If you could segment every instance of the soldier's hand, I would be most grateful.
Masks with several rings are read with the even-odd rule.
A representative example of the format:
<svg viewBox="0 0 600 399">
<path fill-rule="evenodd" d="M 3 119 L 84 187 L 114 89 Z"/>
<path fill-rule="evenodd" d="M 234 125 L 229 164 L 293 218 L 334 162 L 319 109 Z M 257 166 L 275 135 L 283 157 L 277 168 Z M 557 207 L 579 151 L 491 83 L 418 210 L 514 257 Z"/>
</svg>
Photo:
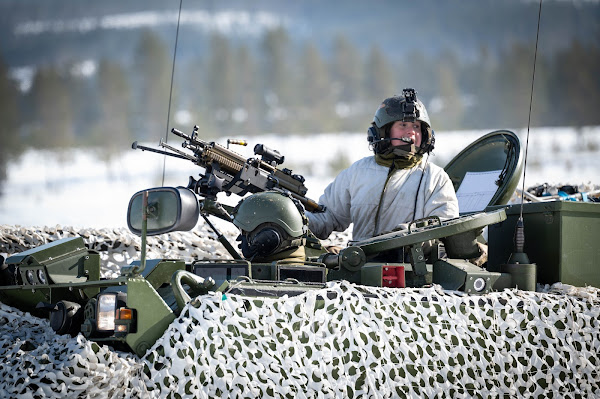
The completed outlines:
<svg viewBox="0 0 600 399">
<path fill-rule="evenodd" d="M 488 245 L 477 242 L 477 245 L 479 249 L 480 253 L 478 257 L 473 258 L 469 259 L 469 262 L 477 266 L 481 267 L 487 262 L 488 258 Z"/>
<path fill-rule="evenodd" d="M 327 246 L 325 249 L 330 253 L 336 254 L 336 255 L 340 253 L 340 252 L 343 248 L 339 246 L 335 246 L 335 245 L 333 246 Z"/>
</svg>

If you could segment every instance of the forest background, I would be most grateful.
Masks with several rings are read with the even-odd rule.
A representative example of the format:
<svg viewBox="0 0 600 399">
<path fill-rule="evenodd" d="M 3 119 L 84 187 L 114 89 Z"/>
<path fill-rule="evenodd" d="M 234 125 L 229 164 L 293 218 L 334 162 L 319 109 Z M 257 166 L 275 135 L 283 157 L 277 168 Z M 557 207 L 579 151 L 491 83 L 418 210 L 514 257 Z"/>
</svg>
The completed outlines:
<svg viewBox="0 0 600 399">
<path fill-rule="evenodd" d="M 8 164 L 28 148 L 53 149 L 93 146 L 101 148 L 107 158 L 129 149 L 133 140 L 157 142 L 172 126 L 188 132 L 197 123 L 203 138 L 250 136 L 263 133 L 298 134 L 366 131 L 379 101 L 408 87 L 415 87 L 428 108 L 435 130 L 522 128 L 528 123 L 539 2 L 508 0 L 420 1 L 295 1 L 184 1 L 177 35 L 179 1 L 128 1 L 54 0 L 0 1 L 0 193 Z M 600 3 L 596 1 L 545 1 L 542 10 L 530 126 L 600 126 Z M 178 54 L 173 64 L 176 37 Z"/>
</svg>

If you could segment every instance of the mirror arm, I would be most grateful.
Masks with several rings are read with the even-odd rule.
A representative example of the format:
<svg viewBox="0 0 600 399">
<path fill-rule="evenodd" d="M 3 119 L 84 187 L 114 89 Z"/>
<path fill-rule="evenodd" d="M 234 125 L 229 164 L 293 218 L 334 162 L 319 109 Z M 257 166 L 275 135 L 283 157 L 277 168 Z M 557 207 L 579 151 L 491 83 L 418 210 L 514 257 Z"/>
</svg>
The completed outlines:
<svg viewBox="0 0 600 399">
<path fill-rule="evenodd" d="M 206 214 L 202 213 L 202 216 L 210 228 L 214 231 L 217 236 L 218 241 L 222 244 L 232 257 L 237 260 L 242 260 L 243 258 L 235 249 L 231 243 L 227 239 L 224 235 L 219 232 L 216 228 L 209 220 Z"/>
<path fill-rule="evenodd" d="M 146 266 L 146 258 L 147 236 L 147 228 L 148 206 L 148 191 L 144 191 L 142 195 L 142 214 L 141 249 L 141 261 L 140 266 L 134 266 L 131 271 L 131 275 L 134 277 L 140 275 L 144 270 Z"/>
</svg>

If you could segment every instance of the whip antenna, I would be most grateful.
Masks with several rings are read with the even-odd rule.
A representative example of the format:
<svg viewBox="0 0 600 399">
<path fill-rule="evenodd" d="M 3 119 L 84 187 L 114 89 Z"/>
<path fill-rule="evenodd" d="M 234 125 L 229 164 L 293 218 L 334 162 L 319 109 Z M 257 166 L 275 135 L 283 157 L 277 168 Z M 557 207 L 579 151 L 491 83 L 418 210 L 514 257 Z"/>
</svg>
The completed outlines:
<svg viewBox="0 0 600 399">
<path fill-rule="evenodd" d="M 511 275 L 513 285 L 519 289 L 530 291 L 536 291 L 537 273 L 537 267 L 535 263 L 531 263 L 527 255 L 524 251 L 525 239 L 523 216 L 523 212 L 525 191 L 525 179 L 529 138 L 533 96 L 536 64 L 539 36 L 539 32 L 541 16 L 542 0 L 540 0 L 539 5 L 538 20 L 535 47 L 531 88 L 526 142 L 525 149 L 525 155 L 523 175 L 523 182 L 521 196 L 520 213 L 515 227 L 514 244 L 515 244 L 514 251 L 510 256 L 508 262 L 501 266 L 502 271 Z"/>
<path fill-rule="evenodd" d="M 164 141 L 166 143 L 168 142 L 169 124 L 172 99 L 173 85 L 174 78 L 175 64 L 177 49 L 179 31 L 182 5 L 183 0 L 180 0 L 180 4 L 179 9 L 177 25 L 175 42 L 173 59 L 172 66 L 172 72 L 171 77 L 169 97 L 167 118 L 166 125 L 166 131 Z M 163 166 L 162 181 L 161 186 L 164 186 L 166 167 L 166 154 L 163 159 Z"/>
<path fill-rule="evenodd" d="M 541 16 L 542 4 L 542 0 L 540 0 L 539 5 L 538 17 L 537 26 L 535 46 L 533 66 L 532 81 L 531 85 L 530 98 L 526 139 L 524 164 L 523 175 L 522 189 L 521 194 L 521 203 L 519 220 L 523 221 L 522 220 L 523 214 L 523 205 L 525 189 L 525 180 L 527 165 L 528 145 L 529 139 L 533 97 L 537 55 L 538 46 L 539 38 L 539 33 Z"/>
</svg>

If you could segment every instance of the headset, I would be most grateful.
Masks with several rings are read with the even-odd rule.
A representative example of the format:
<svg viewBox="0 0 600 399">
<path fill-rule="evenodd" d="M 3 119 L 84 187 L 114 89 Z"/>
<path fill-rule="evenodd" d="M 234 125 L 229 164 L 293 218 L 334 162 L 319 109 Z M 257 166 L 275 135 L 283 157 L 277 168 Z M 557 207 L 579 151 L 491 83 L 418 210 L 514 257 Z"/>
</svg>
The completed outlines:
<svg viewBox="0 0 600 399">
<path fill-rule="evenodd" d="M 240 234 L 236 240 L 241 241 L 240 246 L 244 258 L 248 259 L 252 259 L 255 257 L 264 258 L 276 252 L 284 240 L 282 240 L 282 232 L 278 227 L 273 225 L 260 229 L 250 237 L 246 234 Z"/>
</svg>

